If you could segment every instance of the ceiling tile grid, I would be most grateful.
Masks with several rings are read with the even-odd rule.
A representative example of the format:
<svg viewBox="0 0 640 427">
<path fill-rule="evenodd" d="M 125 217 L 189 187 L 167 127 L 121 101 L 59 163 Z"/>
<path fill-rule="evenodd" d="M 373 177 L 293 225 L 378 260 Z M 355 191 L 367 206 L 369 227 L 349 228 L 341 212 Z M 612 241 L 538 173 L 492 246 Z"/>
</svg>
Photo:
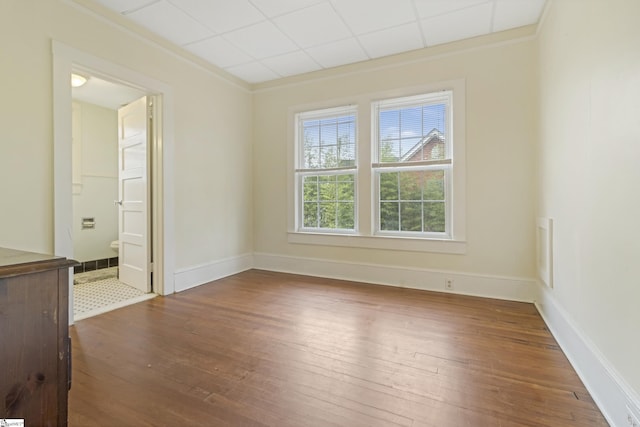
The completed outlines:
<svg viewBox="0 0 640 427">
<path fill-rule="evenodd" d="M 174 44 L 250 83 L 257 83 L 351 63 L 377 58 L 537 23 L 547 0 L 94 0 Z"/>
</svg>

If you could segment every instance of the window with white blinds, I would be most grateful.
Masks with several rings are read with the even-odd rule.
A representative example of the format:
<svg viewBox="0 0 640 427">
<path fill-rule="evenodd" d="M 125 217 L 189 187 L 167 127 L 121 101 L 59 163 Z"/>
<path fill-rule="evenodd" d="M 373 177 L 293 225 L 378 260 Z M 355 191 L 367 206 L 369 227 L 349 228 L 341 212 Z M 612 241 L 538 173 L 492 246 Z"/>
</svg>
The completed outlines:
<svg viewBox="0 0 640 427">
<path fill-rule="evenodd" d="M 451 223 L 450 214 L 451 177 L 453 164 L 452 159 L 451 107 L 452 101 L 452 91 L 443 91 L 423 95 L 377 101 L 372 104 L 373 142 L 374 160 L 371 165 L 374 178 L 375 212 L 375 233 L 382 235 L 410 235 L 443 238 L 450 236 Z"/>
<path fill-rule="evenodd" d="M 294 166 L 290 170 L 293 191 L 289 200 L 288 242 L 303 244 L 450 253 L 464 253 L 466 246 L 465 82 L 461 79 L 402 90 L 358 95 L 348 100 L 336 101 L 335 105 L 345 106 L 327 109 L 291 110 L 292 128 L 290 143 Z"/>
</svg>

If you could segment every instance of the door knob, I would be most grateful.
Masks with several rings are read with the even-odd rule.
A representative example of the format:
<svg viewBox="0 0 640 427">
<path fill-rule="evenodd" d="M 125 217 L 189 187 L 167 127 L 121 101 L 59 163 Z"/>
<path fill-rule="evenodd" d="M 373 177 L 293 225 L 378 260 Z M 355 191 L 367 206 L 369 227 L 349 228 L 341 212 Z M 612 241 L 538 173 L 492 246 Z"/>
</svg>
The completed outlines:
<svg viewBox="0 0 640 427">
<path fill-rule="evenodd" d="M 123 202 L 122 200 L 114 200 L 114 205 L 117 205 L 122 206 Z"/>
</svg>

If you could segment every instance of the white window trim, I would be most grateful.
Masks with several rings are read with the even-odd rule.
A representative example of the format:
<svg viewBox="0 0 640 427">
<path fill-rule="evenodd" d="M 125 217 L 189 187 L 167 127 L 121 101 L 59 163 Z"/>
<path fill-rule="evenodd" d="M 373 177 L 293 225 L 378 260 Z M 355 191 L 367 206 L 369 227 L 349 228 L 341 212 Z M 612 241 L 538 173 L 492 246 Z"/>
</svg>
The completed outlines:
<svg viewBox="0 0 640 427">
<path fill-rule="evenodd" d="M 466 241 L 453 240 L 447 239 L 423 238 L 391 236 L 367 235 L 356 234 L 352 235 L 304 232 L 288 232 L 288 243 L 341 247 L 347 247 L 418 252 L 448 253 L 451 254 L 462 254 L 466 253 Z"/>
<path fill-rule="evenodd" d="M 319 103 L 296 106 L 289 109 L 288 120 L 288 174 L 287 185 L 288 217 L 288 243 L 295 244 L 329 246 L 455 254 L 465 254 L 467 249 L 466 232 L 466 94 L 464 78 L 436 83 L 362 95 L 356 98 L 329 100 Z M 357 106 L 357 145 L 356 166 L 360 159 L 371 159 L 371 103 L 377 100 L 404 97 L 422 93 L 436 92 L 441 90 L 453 90 L 454 119 L 452 124 L 455 137 L 452 156 L 455 164 L 451 198 L 451 210 L 452 226 L 450 239 L 401 236 L 384 236 L 374 235 L 373 194 L 363 194 L 362 189 L 368 187 L 374 192 L 373 179 L 373 172 L 367 168 L 358 170 L 356 202 L 356 233 L 349 234 L 325 233 L 305 231 L 296 231 L 296 217 L 298 208 L 296 204 L 295 172 L 297 151 L 295 135 L 297 131 L 296 114 L 306 111 L 324 109 L 338 105 Z M 368 205 L 363 207 L 362 201 Z"/>
</svg>

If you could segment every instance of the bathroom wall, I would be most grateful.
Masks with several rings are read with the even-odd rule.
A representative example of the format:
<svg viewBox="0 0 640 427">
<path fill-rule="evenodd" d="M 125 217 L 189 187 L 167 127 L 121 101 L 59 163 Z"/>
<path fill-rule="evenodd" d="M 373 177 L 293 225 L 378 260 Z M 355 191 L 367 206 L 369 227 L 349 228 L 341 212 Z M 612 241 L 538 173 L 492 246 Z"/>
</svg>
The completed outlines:
<svg viewBox="0 0 640 427">
<path fill-rule="evenodd" d="M 117 111 L 86 103 L 74 101 L 72 116 L 73 154 L 73 224 L 74 258 L 80 262 L 113 257 L 118 255 L 109 246 L 112 241 L 118 239 L 118 211 L 113 201 L 118 198 L 117 171 L 118 154 L 117 149 Z M 85 229 L 81 227 L 83 218 L 95 218 L 95 229 Z"/>
</svg>

